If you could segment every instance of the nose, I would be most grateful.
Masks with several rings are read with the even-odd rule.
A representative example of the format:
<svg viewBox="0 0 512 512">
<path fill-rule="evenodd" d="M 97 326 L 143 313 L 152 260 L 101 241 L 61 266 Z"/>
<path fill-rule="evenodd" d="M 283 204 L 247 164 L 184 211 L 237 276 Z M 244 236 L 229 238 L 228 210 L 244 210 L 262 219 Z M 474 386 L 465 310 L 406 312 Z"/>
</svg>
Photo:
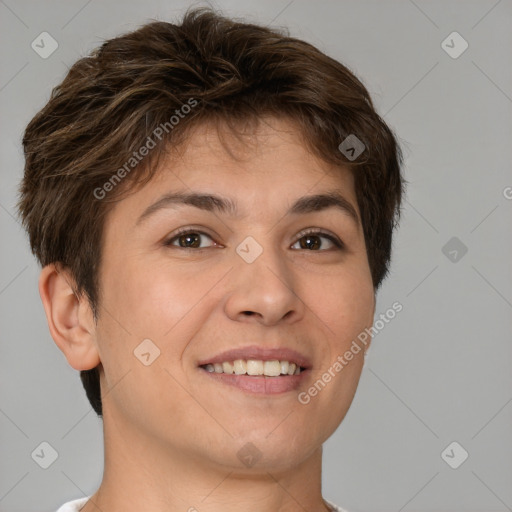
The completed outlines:
<svg viewBox="0 0 512 512">
<path fill-rule="evenodd" d="M 230 273 L 232 284 L 225 305 L 225 311 L 228 317 L 234 321 L 255 322 L 268 326 L 277 324 L 281 322 L 293 323 L 300 320 L 304 316 L 305 306 L 303 300 L 299 295 L 300 275 L 293 271 L 286 259 L 282 257 L 278 248 L 267 247 L 252 261 L 244 258 L 242 252 L 234 254 L 234 268 Z"/>
</svg>

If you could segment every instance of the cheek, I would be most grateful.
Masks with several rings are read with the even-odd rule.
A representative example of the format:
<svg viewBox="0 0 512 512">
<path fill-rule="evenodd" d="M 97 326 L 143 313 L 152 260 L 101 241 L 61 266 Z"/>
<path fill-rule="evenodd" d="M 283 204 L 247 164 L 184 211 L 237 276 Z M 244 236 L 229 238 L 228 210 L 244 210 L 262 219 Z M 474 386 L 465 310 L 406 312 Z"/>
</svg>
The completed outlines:
<svg viewBox="0 0 512 512">
<path fill-rule="evenodd" d="M 319 289 L 314 296 L 310 293 L 309 298 L 314 306 L 314 312 L 329 328 L 328 332 L 329 342 L 320 366 L 314 374 L 311 387 L 305 390 L 305 394 L 301 395 L 301 403 L 308 415 L 321 419 L 319 427 L 316 422 L 312 427 L 318 436 L 325 440 L 331 435 L 345 416 L 354 398 L 363 366 L 364 345 L 358 341 L 358 335 L 373 324 L 375 298 L 371 275 L 362 267 L 360 271 L 343 272 L 324 281 L 323 289 Z M 352 345 L 355 339 L 357 346 Z"/>
<path fill-rule="evenodd" d="M 130 368 L 137 373 L 144 372 L 136 377 L 140 383 L 150 375 L 145 383 L 146 389 L 158 388 L 164 383 L 169 384 L 169 375 L 162 370 L 161 374 L 155 374 L 153 366 L 157 368 L 170 368 L 182 375 L 183 356 L 191 342 L 202 328 L 216 305 L 215 299 L 221 300 L 212 291 L 225 273 L 225 270 L 204 269 L 200 271 L 181 268 L 177 265 L 161 265 L 155 264 L 144 268 L 126 265 L 121 272 L 111 279 L 109 295 L 110 306 L 109 311 L 115 311 L 115 315 L 105 315 L 107 327 L 102 336 L 103 352 L 100 356 L 105 363 L 105 372 L 110 372 L 111 380 L 121 377 Z M 141 344 L 146 339 L 152 340 L 150 345 L 159 356 L 149 368 L 143 367 L 133 354 L 142 351 Z"/>
<path fill-rule="evenodd" d="M 116 320 L 134 336 L 161 339 L 182 319 L 193 313 L 193 308 L 205 295 L 210 287 L 208 274 L 203 274 L 199 280 L 197 274 L 184 273 L 179 267 L 161 266 L 156 265 L 144 267 L 133 264 L 124 266 L 122 271 L 114 273 L 111 278 L 107 280 L 108 292 L 106 298 L 111 310 L 116 312 Z"/>
<path fill-rule="evenodd" d="M 307 302 L 317 315 L 329 328 L 329 332 L 338 342 L 346 342 L 373 323 L 373 319 L 375 299 L 373 286 L 370 273 L 364 269 L 348 270 L 343 271 L 336 275 L 325 276 L 316 280 L 316 284 L 310 283 L 306 285 L 307 293 Z"/>
<path fill-rule="evenodd" d="M 107 389 L 114 388 L 108 399 L 114 409 L 124 409 L 136 423 L 140 418 L 148 417 L 148 409 L 166 414 L 181 401 L 187 403 L 187 394 L 180 392 L 180 388 L 165 369 L 179 370 L 175 377 L 181 382 L 182 376 L 177 365 L 190 340 L 202 325 L 198 319 L 201 301 L 215 282 L 214 276 L 205 275 L 199 280 L 197 273 L 191 275 L 170 266 L 165 268 L 155 265 L 143 268 L 134 264 L 125 264 L 119 272 L 106 272 L 104 306 L 100 311 L 100 322 L 98 332 L 101 359 L 103 364 Z M 153 362 L 146 366 L 136 355 L 150 351 L 150 358 L 159 351 L 158 356 Z M 166 396 L 167 400 L 162 401 L 162 389 L 170 389 L 174 392 Z M 148 345 L 147 338 L 153 343 Z"/>
</svg>

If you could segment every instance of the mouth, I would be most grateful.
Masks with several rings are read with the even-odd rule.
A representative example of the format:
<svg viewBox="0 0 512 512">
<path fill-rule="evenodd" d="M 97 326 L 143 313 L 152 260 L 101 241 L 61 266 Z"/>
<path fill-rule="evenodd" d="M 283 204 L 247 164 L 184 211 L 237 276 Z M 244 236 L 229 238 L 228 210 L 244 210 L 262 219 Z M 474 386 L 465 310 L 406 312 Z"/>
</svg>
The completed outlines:
<svg viewBox="0 0 512 512">
<path fill-rule="evenodd" d="M 208 372 L 213 373 L 231 375 L 238 375 L 259 376 L 274 377 L 298 375 L 307 369 L 296 363 L 286 360 L 273 360 L 237 359 L 233 361 L 225 361 L 221 363 L 210 363 L 199 366 Z"/>
<path fill-rule="evenodd" d="M 276 394 L 283 393 L 297 389 L 310 372 L 311 365 L 306 357 L 295 351 L 287 349 L 267 349 L 254 346 L 249 348 L 231 350 L 199 362 L 198 367 L 208 377 L 212 378 L 218 383 L 233 386 L 243 391 L 258 394 Z"/>
</svg>

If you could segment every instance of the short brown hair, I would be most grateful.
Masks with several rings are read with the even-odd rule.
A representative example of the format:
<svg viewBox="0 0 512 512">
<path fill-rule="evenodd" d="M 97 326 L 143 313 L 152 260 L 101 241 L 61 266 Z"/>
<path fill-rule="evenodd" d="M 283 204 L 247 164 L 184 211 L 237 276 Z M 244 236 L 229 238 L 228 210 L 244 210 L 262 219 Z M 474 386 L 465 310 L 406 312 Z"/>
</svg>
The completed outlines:
<svg viewBox="0 0 512 512">
<path fill-rule="evenodd" d="M 398 223 L 405 180 L 401 176 L 402 153 L 392 131 L 376 112 L 367 90 L 348 68 L 304 41 L 291 37 L 285 32 L 227 18 L 207 8 L 197 8 L 186 11 L 181 24 L 153 21 L 132 32 L 108 40 L 72 66 L 60 85 L 55 87 L 47 104 L 29 123 L 24 134 L 25 173 L 20 188 L 18 207 L 29 236 L 32 251 L 42 266 L 55 263 L 68 269 L 75 280 L 73 284 L 76 296 L 87 296 L 97 322 L 100 302 L 98 275 L 101 260 L 102 238 L 105 215 L 121 193 L 148 182 L 157 168 L 160 155 L 183 140 L 189 128 L 207 120 L 222 121 L 239 125 L 267 114 L 295 120 L 310 151 L 325 161 L 350 168 L 354 173 L 357 200 L 361 215 L 367 252 L 375 292 L 388 273 L 394 229 Z M 98 367 L 80 373 L 89 400 L 96 413 L 102 417 L 102 408 Z M 338 148 L 349 135 L 356 136 L 366 147 L 355 160 Z M 134 152 L 150 143 L 152 148 L 140 162 L 134 160 Z M 112 178 L 124 178 L 129 171 L 129 177 L 118 188 Z M 170 119 L 179 117 L 177 124 Z"/>
</svg>

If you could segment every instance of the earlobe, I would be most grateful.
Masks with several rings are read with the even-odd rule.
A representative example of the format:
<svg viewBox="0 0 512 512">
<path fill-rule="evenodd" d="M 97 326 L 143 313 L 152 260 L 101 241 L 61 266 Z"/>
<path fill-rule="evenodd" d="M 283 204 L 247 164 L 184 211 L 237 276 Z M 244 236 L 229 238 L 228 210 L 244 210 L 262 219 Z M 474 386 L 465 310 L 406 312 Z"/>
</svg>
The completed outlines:
<svg viewBox="0 0 512 512">
<path fill-rule="evenodd" d="M 59 268 L 53 263 L 42 268 L 39 279 L 39 291 L 48 323 L 50 333 L 56 344 L 65 356 L 70 366 L 77 370 L 87 370 L 95 367 L 101 362 L 97 348 L 95 337 L 95 328 L 90 305 L 85 297 L 77 298 L 71 285 L 75 283 L 67 269 Z"/>
</svg>

